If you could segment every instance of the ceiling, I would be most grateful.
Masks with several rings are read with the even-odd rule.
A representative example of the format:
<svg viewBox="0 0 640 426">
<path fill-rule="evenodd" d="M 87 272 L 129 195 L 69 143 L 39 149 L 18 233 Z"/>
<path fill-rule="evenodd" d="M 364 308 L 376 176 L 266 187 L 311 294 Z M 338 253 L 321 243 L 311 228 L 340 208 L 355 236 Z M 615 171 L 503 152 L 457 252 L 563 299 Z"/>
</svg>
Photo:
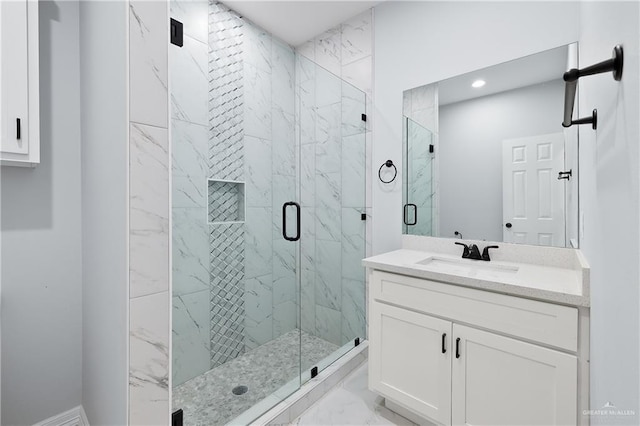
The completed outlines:
<svg viewBox="0 0 640 426">
<path fill-rule="evenodd" d="M 438 82 L 438 102 L 440 106 L 523 87 L 562 78 L 563 74 L 567 69 L 569 50 L 567 45 L 521 58 Z M 481 88 L 472 88 L 471 84 L 478 79 L 486 80 L 486 85 Z"/>
<path fill-rule="evenodd" d="M 306 0 L 284 1 L 275 1 L 265 0 L 261 1 L 245 0 L 222 0 L 224 4 L 238 13 L 292 46 L 298 46 L 329 29 L 338 25 L 381 2 L 382 1 L 335 1 L 331 0 L 319 1 Z"/>
</svg>

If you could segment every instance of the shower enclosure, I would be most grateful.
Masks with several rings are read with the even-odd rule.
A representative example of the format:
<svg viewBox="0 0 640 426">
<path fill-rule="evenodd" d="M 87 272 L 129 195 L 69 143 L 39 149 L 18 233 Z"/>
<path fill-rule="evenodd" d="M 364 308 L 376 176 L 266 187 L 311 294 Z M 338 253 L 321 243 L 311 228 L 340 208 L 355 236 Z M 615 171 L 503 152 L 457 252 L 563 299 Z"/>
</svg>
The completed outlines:
<svg viewBox="0 0 640 426">
<path fill-rule="evenodd" d="M 366 99 L 363 93 L 219 3 L 171 1 L 171 17 L 184 25 L 183 46 L 170 46 L 170 81 L 172 126 L 173 344 L 173 410 L 183 410 L 185 424 L 247 424 L 296 390 L 311 377 L 311 368 L 323 369 L 365 338 L 365 276 L 359 261 L 365 257 L 365 167 Z"/>
</svg>

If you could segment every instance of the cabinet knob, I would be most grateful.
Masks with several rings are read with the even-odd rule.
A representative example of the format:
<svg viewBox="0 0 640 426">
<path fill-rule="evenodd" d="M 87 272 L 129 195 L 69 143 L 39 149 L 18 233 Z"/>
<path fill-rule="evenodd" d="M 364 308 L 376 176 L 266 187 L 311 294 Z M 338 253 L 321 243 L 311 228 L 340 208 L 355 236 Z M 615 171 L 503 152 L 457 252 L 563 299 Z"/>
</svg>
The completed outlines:
<svg viewBox="0 0 640 426">
<path fill-rule="evenodd" d="M 511 223 L 507 223 L 505 224 L 506 228 L 512 228 L 512 224 Z"/>
</svg>

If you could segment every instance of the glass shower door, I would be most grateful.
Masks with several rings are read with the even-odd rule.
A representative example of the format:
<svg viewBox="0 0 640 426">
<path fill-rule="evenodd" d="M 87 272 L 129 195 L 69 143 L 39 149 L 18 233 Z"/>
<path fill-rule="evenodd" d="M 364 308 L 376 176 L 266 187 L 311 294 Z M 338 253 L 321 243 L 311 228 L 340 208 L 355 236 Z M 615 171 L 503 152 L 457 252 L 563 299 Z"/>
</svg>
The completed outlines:
<svg viewBox="0 0 640 426">
<path fill-rule="evenodd" d="M 404 162 L 406 169 L 403 178 L 404 184 L 403 199 L 403 234 L 429 236 L 433 235 L 433 156 L 434 136 L 431 131 L 408 117 L 404 117 Z"/>
<path fill-rule="evenodd" d="M 363 92 L 301 55 L 296 55 L 297 117 L 298 121 L 300 200 L 302 211 L 302 231 L 300 243 L 300 288 L 302 371 L 303 381 L 320 371 L 354 347 L 356 339 L 362 341 L 366 338 L 365 313 L 365 273 L 360 261 L 365 257 L 366 202 L 365 196 L 366 98 Z"/>
<path fill-rule="evenodd" d="M 173 316 L 172 321 L 173 375 L 173 410 L 183 410 L 184 424 L 251 424 L 254 420 L 300 387 L 300 349 L 298 255 L 297 227 L 299 223 L 294 202 L 298 199 L 295 127 L 294 81 L 295 51 L 219 2 L 171 0 L 171 16 L 184 24 L 184 46 L 170 45 L 172 149 Z"/>
</svg>

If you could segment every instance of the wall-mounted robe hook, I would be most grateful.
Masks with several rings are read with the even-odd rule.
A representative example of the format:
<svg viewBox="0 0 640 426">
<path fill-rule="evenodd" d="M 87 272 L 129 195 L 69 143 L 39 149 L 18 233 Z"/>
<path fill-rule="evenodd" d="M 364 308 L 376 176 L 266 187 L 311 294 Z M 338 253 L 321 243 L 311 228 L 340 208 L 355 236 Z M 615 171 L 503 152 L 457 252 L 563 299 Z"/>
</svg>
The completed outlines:
<svg viewBox="0 0 640 426">
<path fill-rule="evenodd" d="M 386 184 L 390 183 L 394 181 L 397 175 L 397 169 L 395 165 L 393 164 L 392 160 L 387 160 L 380 166 L 378 174 L 381 182 Z M 389 168 L 393 167 L 394 171 L 394 175 L 393 176 L 390 180 L 386 181 L 381 177 L 383 167 L 385 167 L 385 166 Z"/>
<path fill-rule="evenodd" d="M 608 72 L 612 72 L 614 80 L 620 81 L 622 77 L 623 63 L 623 49 L 621 45 L 616 45 L 613 50 L 612 58 L 582 69 L 572 69 L 564 73 L 563 79 L 566 83 L 565 90 L 565 98 L 564 119 L 561 125 L 566 128 L 576 124 L 592 124 L 593 130 L 597 129 L 597 110 L 594 109 L 591 117 L 584 117 L 576 120 L 572 120 L 578 79 L 582 77 L 597 74 Z"/>
</svg>

